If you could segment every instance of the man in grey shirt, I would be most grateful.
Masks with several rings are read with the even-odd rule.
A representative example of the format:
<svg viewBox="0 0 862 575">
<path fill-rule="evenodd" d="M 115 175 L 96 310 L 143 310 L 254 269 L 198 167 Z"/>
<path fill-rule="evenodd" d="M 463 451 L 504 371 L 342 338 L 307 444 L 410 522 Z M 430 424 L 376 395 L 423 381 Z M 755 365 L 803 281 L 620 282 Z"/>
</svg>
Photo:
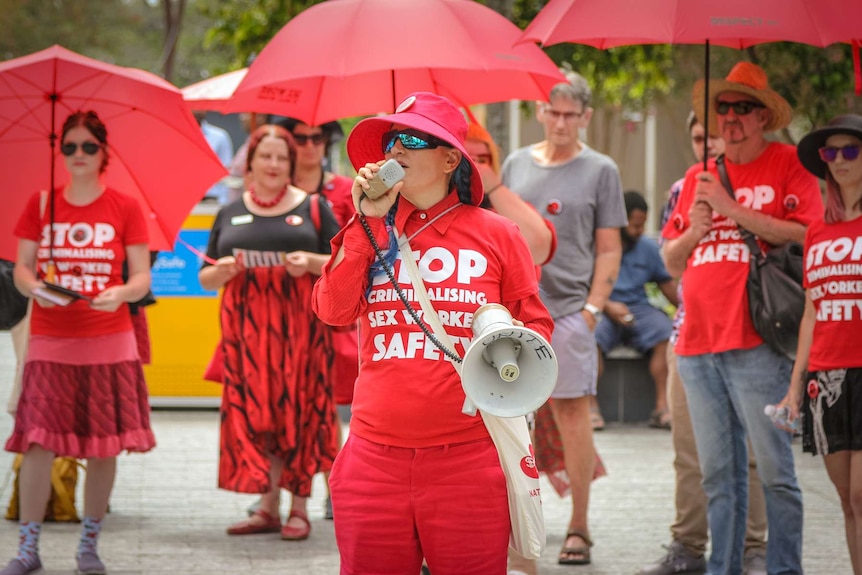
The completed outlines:
<svg viewBox="0 0 862 575">
<path fill-rule="evenodd" d="M 613 159 L 590 148 L 579 139 L 579 130 L 586 128 L 592 115 L 590 87 L 582 76 L 569 72 L 568 81 L 557 85 L 551 90 L 548 103 L 537 103 L 537 118 L 544 128 L 545 140 L 513 152 L 503 165 L 503 183 L 532 205 L 556 227 L 558 245 L 555 255 L 542 269 L 540 283 L 543 301 L 556 322 L 552 343 L 559 361 L 559 376 L 550 406 L 562 440 L 565 463 L 571 486 L 573 508 L 568 530 L 559 558 L 559 564 L 586 564 L 590 562 L 590 540 L 587 516 L 590 484 L 595 470 L 595 455 L 589 409 L 591 397 L 596 395 L 597 351 L 594 331 L 617 278 L 622 254 L 620 228 L 627 224 L 620 175 Z"/>
</svg>

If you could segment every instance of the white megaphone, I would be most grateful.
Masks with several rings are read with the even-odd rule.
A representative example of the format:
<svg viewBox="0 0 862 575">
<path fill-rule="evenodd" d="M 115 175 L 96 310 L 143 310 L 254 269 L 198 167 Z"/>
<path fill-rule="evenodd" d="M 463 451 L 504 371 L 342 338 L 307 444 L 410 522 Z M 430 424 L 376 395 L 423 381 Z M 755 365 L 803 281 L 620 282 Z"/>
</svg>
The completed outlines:
<svg viewBox="0 0 862 575">
<path fill-rule="evenodd" d="M 557 360 L 551 345 L 538 333 L 528 328 L 514 325 L 512 316 L 504 306 L 497 304 L 485 304 L 475 312 L 472 322 L 473 340 L 464 356 L 460 371 L 462 386 L 467 397 L 462 410 L 465 414 L 475 415 L 477 408 L 486 413 L 502 417 L 514 417 L 523 416 L 537 409 L 547 401 L 556 385 L 558 370 Z"/>
</svg>

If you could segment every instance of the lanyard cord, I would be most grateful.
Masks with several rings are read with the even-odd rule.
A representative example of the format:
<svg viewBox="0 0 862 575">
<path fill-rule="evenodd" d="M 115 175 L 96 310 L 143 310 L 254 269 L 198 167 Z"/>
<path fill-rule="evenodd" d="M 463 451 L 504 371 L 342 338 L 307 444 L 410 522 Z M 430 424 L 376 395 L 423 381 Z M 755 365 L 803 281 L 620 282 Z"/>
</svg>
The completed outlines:
<svg viewBox="0 0 862 575">
<path fill-rule="evenodd" d="M 456 363 L 462 363 L 462 358 L 453 351 L 449 349 L 436 337 L 411 304 L 398 283 L 392 267 L 386 260 L 364 215 L 360 213 L 359 220 L 374 250 L 377 257 L 401 301 L 412 318 L 431 342 L 446 356 Z M 442 212 L 423 226 L 408 238 L 408 242 L 441 216 L 462 205 L 459 203 Z M 391 227 L 387 225 L 387 232 L 392 233 Z M 415 286 L 419 290 L 422 286 Z"/>
</svg>

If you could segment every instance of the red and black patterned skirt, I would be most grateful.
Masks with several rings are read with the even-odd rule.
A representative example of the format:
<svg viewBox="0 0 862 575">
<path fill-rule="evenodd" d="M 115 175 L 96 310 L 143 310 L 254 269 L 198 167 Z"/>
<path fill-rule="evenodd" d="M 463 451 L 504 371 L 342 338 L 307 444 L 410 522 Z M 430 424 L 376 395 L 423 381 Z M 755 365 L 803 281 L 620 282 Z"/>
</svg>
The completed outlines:
<svg viewBox="0 0 862 575">
<path fill-rule="evenodd" d="M 309 496 L 313 474 L 330 470 L 338 449 L 337 416 L 330 375 L 333 358 L 329 328 L 315 316 L 311 308 L 311 298 L 314 276 L 291 278 L 284 268 L 255 268 L 245 271 L 227 285 L 223 296 L 221 318 L 224 352 L 224 384 L 221 414 L 219 488 L 245 493 L 264 493 L 270 490 L 270 457 L 280 459 L 285 466 L 278 485 L 299 496 Z"/>
</svg>

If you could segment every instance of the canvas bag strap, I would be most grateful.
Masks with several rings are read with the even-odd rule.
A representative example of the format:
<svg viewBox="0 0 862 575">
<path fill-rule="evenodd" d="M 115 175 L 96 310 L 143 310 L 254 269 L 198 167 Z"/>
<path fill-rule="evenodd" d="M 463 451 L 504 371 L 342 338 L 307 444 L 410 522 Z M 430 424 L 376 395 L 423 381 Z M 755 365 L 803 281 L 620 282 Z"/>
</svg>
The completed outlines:
<svg viewBox="0 0 862 575">
<path fill-rule="evenodd" d="M 422 280 L 408 239 L 406 235 L 401 234 L 398 241 L 402 260 L 408 272 L 417 298 L 422 309 L 424 322 L 429 325 L 439 341 L 454 352 L 454 343 L 444 329 L 437 313 L 430 301 L 426 288 Z M 460 376 L 460 363 L 450 362 Z"/>
<path fill-rule="evenodd" d="M 719 175 L 720 180 L 724 188 L 734 201 L 737 201 L 727 171 L 723 153 L 716 160 L 716 165 Z M 761 250 L 753 233 L 737 223 L 737 227 L 751 254 L 755 258 L 760 259 L 762 256 Z"/>
</svg>

